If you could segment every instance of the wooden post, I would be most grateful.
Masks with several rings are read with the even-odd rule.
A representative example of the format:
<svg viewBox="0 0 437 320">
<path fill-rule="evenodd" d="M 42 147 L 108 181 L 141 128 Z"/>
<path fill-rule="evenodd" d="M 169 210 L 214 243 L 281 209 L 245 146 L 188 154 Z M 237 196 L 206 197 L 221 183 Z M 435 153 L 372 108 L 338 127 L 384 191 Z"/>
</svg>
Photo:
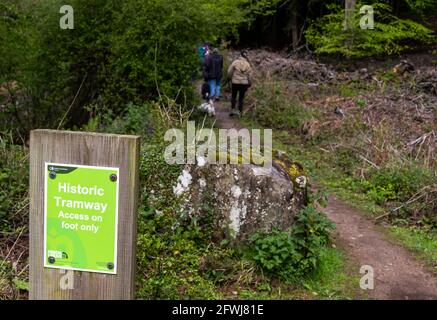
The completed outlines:
<svg viewBox="0 0 437 320">
<path fill-rule="evenodd" d="M 30 299 L 63 299 L 84 300 L 97 299 L 101 300 L 122 299 L 133 299 L 135 281 L 137 213 L 139 185 L 139 164 L 140 136 L 130 136 L 47 130 L 35 130 L 31 132 L 30 145 L 30 256 L 29 260 L 30 274 Z M 45 162 L 78 165 L 119 168 L 119 182 L 117 257 L 117 274 L 107 274 L 76 271 L 66 271 L 44 267 L 44 192 Z M 72 282 L 72 288 L 66 289 L 62 287 L 61 282 L 67 277 L 71 277 Z"/>
</svg>

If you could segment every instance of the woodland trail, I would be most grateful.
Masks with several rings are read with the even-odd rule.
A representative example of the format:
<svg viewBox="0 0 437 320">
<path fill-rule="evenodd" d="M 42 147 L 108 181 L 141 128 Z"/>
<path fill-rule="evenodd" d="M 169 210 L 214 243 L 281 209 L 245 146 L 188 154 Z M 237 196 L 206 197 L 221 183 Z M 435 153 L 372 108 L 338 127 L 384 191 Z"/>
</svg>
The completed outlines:
<svg viewBox="0 0 437 320">
<path fill-rule="evenodd" d="M 427 271 L 424 265 L 415 259 L 413 255 L 404 248 L 391 242 L 388 235 L 368 217 L 362 212 L 348 205 L 335 197 L 331 195 L 327 206 L 324 210 L 330 219 L 336 223 L 337 227 L 334 242 L 339 249 L 345 252 L 348 260 L 357 267 L 357 276 L 360 266 L 371 266 L 374 271 L 374 290 L 363 291 L 370 299 L 387 300 L 437 300 L 437 278 Z M 229 101 L 215 102 L 217 127 L 224 129 L 240 129 L 244 127 L 236 117 L 229 117 L 230 107 Z"/>
<path fill-rule="evenodd" d="M 331 196 L 325 211 L 330 219 L 334 221 L 337 226 L 335 240 L 337 246 L 346 253 L 352 261 L 360 266 L 368 265 L 374 269 L 374 290 L 369 291 L 369 297 L 373 299 L 418 300 L 437 300 L 437 278 L 430 274 L 421 263 L 416 260 L 406 249 L 391 242 L 385 232 L 363 213 L 332 196 Z"/>
</svg>

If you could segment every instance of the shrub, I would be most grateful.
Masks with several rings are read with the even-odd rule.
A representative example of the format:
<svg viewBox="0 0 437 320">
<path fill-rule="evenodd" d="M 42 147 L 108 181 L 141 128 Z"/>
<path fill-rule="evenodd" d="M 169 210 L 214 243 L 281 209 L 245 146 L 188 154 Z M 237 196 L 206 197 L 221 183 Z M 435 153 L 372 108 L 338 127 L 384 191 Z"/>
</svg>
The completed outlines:
<svg viewBox="0 0 437 320">
<path fill-rule="evenodd" d="M 24 226 L 27 221 L 27 200 L 29 167 L 27 160 L 26 151 L 23 146 L 15 145 L 11 142 L 10 136 L 0 137 L 0 231 L 10 232 L 19 227 Z"/>
<path fill-rule="evenodd" d="M 405 166 L 398 165 L 396 166 L 383 168 L 378 170 L 375 169 L 369 172 L 366 179 L 361 184 L 364 191 L 378 204 L 383 204 L 388 201 L 394 201 L 405 202 L 409 200 L 414 194 L 427 185 L 432 183 L 433 177 L 430 171 L 422 167 L 412 164 Z"/>
<path fill-rule="evenodd" d="M 191 81 L 199 65 L 196 47 L 202 41 L 218 42 L 220 38 L 236 30 L 236 26 L 250 19 L 250 9 L 245 0 L 180 0 L 134 0 L 128 1 L 100 0 L 92 1 L 72 0 L 67 3 L 74 8 L 75 30 L 61 30 L 59 26 L 59 8 L 66 3 L 60 0 L 32 1 L 24 0 L 16 1 L 8 0 L 0 5 L 0 10 L 7 17 L 0 19 L 0 55 L 0 83 L 17 81 L 19 89 L 13 102 L 0 107 L 0 130 L 19 129 L 23 136 L 30 129 L 41 126 L 50 128 L 57 127 L 61 119 L 66 115 L 63 125 L 70 128 L 84 125 L 89 119 L 83 106 L 95 104 L 109 108 L 117 115 L 121 113 L 128 102 L 141 105 L 145 101 L 156 100 L 163 94 L 178 101 L 189 101 L 194 97 Z"/>
<path fill-rule="evenodd" d="M 432 35 L 432 31 L 419 23 L 406 19 L 401 19 L 392 14 L 392 10 L 389 5 L 381 3 L 373 3 L 375 14 L 375 30 L 364 30 L 359 27 L 359 21 L 361 17 L 358 13 L 355 17 L 353 29 L 344 31 L 344 10 L 338 6 L 331 6 L 333 13 L 329 14 L 318 19 L 310 26 L 306 32 L 306 37 L 309 44 L 314 47 L 317 54 L 338 55 L 349 57 L 358 58 L 388 54 L 397 54 L 407 50 L 413 49 L 418 45 L 427 45 L 432 43 L 436 43 L 436 38 Z"/>
<path fill-rule="evenodd" d="M 249 115 L 251 117 L 260 124 L 268 128 L 283 129 L 297 129 L 307 120 L 311 119 L 314 113 L 309 109 L 302 106 L 295 100 L 288 100 L 284 93 L 287 89 L 281 83 L 267 83 L 257 87 L 252 95 L 252 99 L 255 106 L 254 112 Z"/>
<path fill-rule="evenodd" d="M 152 137 L 157 129 L 159 121 L 158 116 L 154 113 L 158 112 L 151 103 L 146 103 L 138 105 L 129 102 L 120 116 L 114 117 L 114 115 L 110 109 L 103 112 L 99 112 L 96 116 L 99 120 L 100 125 L 99 129 L 109 133 L 130 134 L 140 135 L 144 138 L 148 139 Z M 87 131 L 87 128 L 83 129 Z"/>
<path fill-rule="evenodd" d="M 251 237 L 251 254 L 252 258 L 262 268 L 268 272 L 286 281 L 294 282 L 316 268 L 320 257 L 320 253 L 323 247 L 328 244 L 330 237 L 330 232 L 334 227 L 333 223 L 322 213 L 316 211 L 314 207 L 309 206 L 300 212 L 296 219 L 296 223 L 287 231 L 282 231 L 275 229 L 268 233 L 257 233 Z"/>
<path fill-rule="evenodd" d="M 140 170 L 141 198 L 138 221 L 137 258 L 138 271 L 137 284 L 137 297 L 141 299 L 209 299 L 217 296 L 213 282 L 203 278 L 200 270 L 201 258 L 209 251 L 203 240 L 201 232 L 194 223 L 187 222 L 183 219 L 184 213 L 179 210 L 179 200 L 174 194 L 172 188 L 180 175 L 181 167 L 177 165 L 168 165 L 165 161 L 163 152 L 165 145 L 162 140 L 162 136 L 149 136 L 140 157 Z M 129 118 L 125 123 L 130 123 Z M 136 110 L 133 114 L 137 114 Z"/>
<path fill-rule="evenodd" d="M 152 209 L 147 211 L 141 210 L 139 218 L 137 261 L 138 268 L 137 289 L 137 296 L 141 299 L 209 299 L 218 298 L 213 282 L 204 278 L 201 272 L 201 258 L 208 253 L 208 249 L 196 241 L 196 236 L 187 229 L 177 225 L 176 218 L 166 214 L 159 214 Z"/>
</svg>

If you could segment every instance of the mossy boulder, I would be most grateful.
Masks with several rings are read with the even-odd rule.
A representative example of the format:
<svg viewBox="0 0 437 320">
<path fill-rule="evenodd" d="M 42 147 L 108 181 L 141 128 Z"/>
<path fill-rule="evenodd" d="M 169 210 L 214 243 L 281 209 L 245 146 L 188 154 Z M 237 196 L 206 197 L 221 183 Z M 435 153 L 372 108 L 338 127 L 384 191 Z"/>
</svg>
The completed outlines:
<svg viewBox="0 0 437 320">
<path fill-rule="evenodd" d="M 273 228 L 285 230 L 293 224 L 296 215 L 306 204 L 306 198 L 307 178 L 302 166 L 290 160 L 284 153 L 274 152 L 274 159 L 272 168 L 266 168 L 250 164 L 207 165 L 202 159 L 195 165 L 186 165 L 183 171 L 174 187 L 174 192 L 183 200 L 183 209 L 193 218 L 205 214 L 205 206 L 212 210 L 213 239 L 217 241 L 225 239 L 240 242 L 245 241 L 253 234 L 258 231 L 268 232 Z"/>
</svg>

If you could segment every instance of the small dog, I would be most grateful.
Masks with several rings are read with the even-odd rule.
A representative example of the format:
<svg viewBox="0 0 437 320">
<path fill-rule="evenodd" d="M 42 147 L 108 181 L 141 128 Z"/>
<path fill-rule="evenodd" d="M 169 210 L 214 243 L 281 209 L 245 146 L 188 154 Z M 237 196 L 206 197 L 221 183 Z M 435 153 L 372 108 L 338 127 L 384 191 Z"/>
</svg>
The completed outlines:
<svg viewBox="0 0 437 320">
<path fill-rule="evenodd" d="M 201 89 L 201 93 L 202 97 L 204 100 L 208 100 L 209 99 L 211 94 L 211 90 L 210 85 L 206 82 L 202 85 Z"/>
<path fill-rule="evenodd" d="M 199 106 L 198 105 L 198 110 L 202 111 L 203 112 L 208 114 L 209 116 L 214 117 L 215 117 L 215 112 L 214 103 L 212 99 L 209 99 L 208 101 L 204 103 Z"/>
</svg>

